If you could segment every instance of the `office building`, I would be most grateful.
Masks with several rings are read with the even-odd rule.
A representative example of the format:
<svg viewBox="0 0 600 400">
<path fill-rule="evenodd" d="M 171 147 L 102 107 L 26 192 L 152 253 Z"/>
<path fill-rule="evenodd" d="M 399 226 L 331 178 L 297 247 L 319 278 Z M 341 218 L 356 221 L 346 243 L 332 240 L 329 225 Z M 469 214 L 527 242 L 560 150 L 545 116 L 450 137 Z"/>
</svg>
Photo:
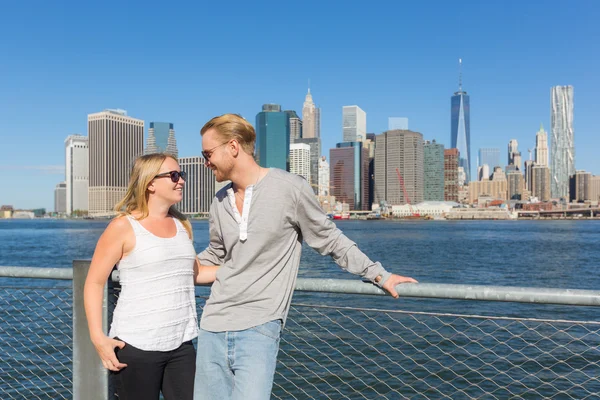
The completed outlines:
<svg viewBox="0 0 600 400">
<path fill-rule="evenodd" d="M 110 216 L 115 214 L 114 207 L 125 196 L 133 163 L 137 157 L 143 154 L 144 121 L 127 116 L 126 110 L 112 110 L 108 109 L 101 112 L 88 115 L 89 163 L 89 183 L 88 200 L 89 204 L 88 213 L 91 217 Z"/>
<path fill-rule="evenodd" d="M 313 184 L 318 185 L 317 181 L 313 183 L 311 179 L 311 162 L 310 145 L 302 143 L 295 143 L 290 145 L 290 172 L 301 176 L 305 178 L 309 184 Z"/>
<path fill-rule="evenodd" d="M 536 198 L 540 201 L 545 202 L 551 200 L 551 179 L 550 170 L 548 166 L 544 165 L 534 165 L 531 170 L 531 196 Z"/>
<path fill-rule="evenodd" d="M 352 106 L 343 106 L 342 114 L 343 132 L 343 142 L 349 142 L 364 141 L 366 138 L 367 129 L 366 114 L 360 107 L 354 105 Z"/>
<path fill-rule="evenodd" d="M 173 123 L 163 122 L 150 122 L 149 126 L 147 144 L 144 152 L 145 154 L 166 153 L 171 155 L 176 158 L 178 157 L 178 152 Z"/>
<path fill-rule="evenodd" d="M 338 143 L 334 149 L 330 149 L 330 173 L 331 195 L 335 196 L 337 201 L 348 204 L 350 210 L 368 210 L 372 207 L 368 204 L 368 150 L 364 148 L 362 142 L 345 142 Z"/>
<path fill-rule="evenodd" d="M 216 192 L 216 184 L 215 177 L 211 169 L 206 166 L 202 157 L 196 156 L 190 157 L 182 157 L 178 159 L 181 170 L 187 172 L 187 179 L 183 191 L 183 200 L 175 206 L 179 209 L 179 211 L 187 215 L 200 216 L 208 216 L 211 204 Z"/>
<path fill-rule="evenodd" d="M 459 77 L 459 89 L 451 98 L 451 148 L 457 148 L 459 151 L 459 167 L 463 168 L 465 175 L 464 182 L 470 182 L 471 174 L 470 130 L 470 98 L 466 91 L 462 90 L 462 72 Z M 462 66 L 462 60 L 459 60 L 460 65 Z"/>
<path fill-rule="evenodd" d="M 591 196 L 590 189 L 591 189 L 592 177 L 591 173 L 584 171 L 576 171 L 576 173 L 570 177 L 570 202 L 583 202 L 591 200 Z"/>
<path fill-rule="evenodd" d="M 319 157 L 319 164 L 318 185 L 319 189 L 318 194 L 320 196 L 330 196 L 330 167 L 325 156 Z"/>
<path fill-rule="evenodd" d="M 67 215 L 72 215 L 75 210 L 77 214 L 87 212 L 88 208 L 89 172 L 89 150 L 88 137 L 80 135 L 69 135 L 65 141 L 65 170 L 66 198 L 65 211 Z"/>
<path fill-rule="evenodd" d="M 496 148 L 479 148 L 478 167 L 486 164 L 493 170 L 493 168 L 503 165 L 500 162 L 500 149 Z"/>
<path fill-rule="evenodd" d="M 408 124 L 408 118 L 402 117 L 389 117 L 388 120 L 388 131 L 395 130 L 407 130 L 409 129 Z"/>
<path fill-rule="evenodd" d="M 54 212 L 61 214 L 66 213 L 66 182 L 61 182 L 56 185 L 54 193 Z"/>
<path fill-rule="evenodd" d="M 444 149 L 444 200 L 449 201 L 458 202 L 458 166 L 459 154 L 458 149 Z"/>
<path fill-rule="evenodd" d="M 290 124 L 289 116 L 286 112 L 282 112 L 280 106 L 276 104 L 264 104 L 261 112 L 256 115 L 256 152 L 255 156 L 257 161 L 261 167 L 270 168 L 278 168 L 284 170 L 289 171 Z"/>
<path fill-rule="evenodd" d="M 573 117 L 573 86 L 556 86 L 551 88 L 551 160 L 552 194 L 552 198 L 569 198 L 569 177 L 575 174 L 575 153 L 574 140 Z"/>
<path fill-rule="evenodd" d="M 535 165 L 545 166 L 549 166 L 548 147 L 548 134 L 544 129 L 542 123 L 539 130 L 536 135 L 535 161 Z"/>
<path fill-rule="evenodd" d="M 426 141 L 423 148 L 424 154 L 424 201 L 444 201 L 444 146 L 433 141 Z"/>
<path fill-rule="evenodd" d="M 290 128 L 290 145 L 302 137 L 302 125 L 303 125 L 302 121 L 298 116 L 296 112 L 292 110 L 283 111 L 288 115 Z"/>
<path fill-rule="evenodd" d="M 390 205 L 402 205 L 407 203 L 416 204 L 423 201 L 424 195 L 424 164 L 423 137 L 421 133 L 410 131 L 392 130 L 375 136 L 374 185 L 374 203 L 385 201 Z M 405 197 L 400 181 L 403 180 L 405 190 L 408 197 Z M 399 172 L 402 179 L 398 177 Z"/>
</svg>

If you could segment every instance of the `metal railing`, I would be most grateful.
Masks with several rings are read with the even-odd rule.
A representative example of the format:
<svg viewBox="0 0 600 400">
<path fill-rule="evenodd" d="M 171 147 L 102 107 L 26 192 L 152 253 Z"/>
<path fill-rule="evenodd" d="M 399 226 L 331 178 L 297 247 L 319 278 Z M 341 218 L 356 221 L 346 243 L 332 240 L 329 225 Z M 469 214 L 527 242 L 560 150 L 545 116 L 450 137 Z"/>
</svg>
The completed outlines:
<svg viewBox="0 0 600 400">
<path fill-rule="evenodd" d="M 595 398 L 600 391 L 600 322 L 595 321 L 472 315 L 464 313 L 421 312 L 370 307 L 329 305 L 305 295 L 302 303 L 293 302 L 281 341 L 273 393 L 275 399 L 474 398 Z M 89 339 L 82 302 L 82 291 L 89 261 L 75 261 L 73 269 L 55 269 L 0 267 L 0 277 L 59 279 L 73 280 L 73 288 L 59 288 L 22 282 L 0 286 L 0 399 L 110 399 L 114 391 Z M 600 292 L 594 291 L 423 284 L 399 286 L 401 297 L 473 300 L 592 306 L 593 312 L 600 303 Z M 353 280 L 330 280 L 298 279 L 297 292 L 342 293 L 364 296 L 383 293 L 378 287 Z M 111 282 L 105 292 L 105 325 L 107 329 L 118 290 Z M 197 304 L 200 314 L 206 298 L 199 297 Z"/>
</svg>

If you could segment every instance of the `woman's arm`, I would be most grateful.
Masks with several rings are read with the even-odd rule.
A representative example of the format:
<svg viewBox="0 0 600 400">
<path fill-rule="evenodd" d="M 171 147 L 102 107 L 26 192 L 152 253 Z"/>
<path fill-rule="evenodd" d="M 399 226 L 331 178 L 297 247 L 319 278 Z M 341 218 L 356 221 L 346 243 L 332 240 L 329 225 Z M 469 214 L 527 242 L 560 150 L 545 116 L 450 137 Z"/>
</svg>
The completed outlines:
<svg viewBox="0 0 600 400">
<path fill-rule="evenodd" d="M 132 229 L 126 218 L 121 217 L 114 220 L 110 223 L 98 241 L 91 263 L 84 287 L 84 303 L 91 340 L 95 346 L 105 368 L 115 372 L 127 366 L 119 362 L 114 351 L 115 347 L 123 348 L 126 343 L 107 337 L 102 328 L 102 304 L 104 287 L 113 268 L 126 252 L 131 250 L 128 245 L 134 237 Z"/>
</svg>

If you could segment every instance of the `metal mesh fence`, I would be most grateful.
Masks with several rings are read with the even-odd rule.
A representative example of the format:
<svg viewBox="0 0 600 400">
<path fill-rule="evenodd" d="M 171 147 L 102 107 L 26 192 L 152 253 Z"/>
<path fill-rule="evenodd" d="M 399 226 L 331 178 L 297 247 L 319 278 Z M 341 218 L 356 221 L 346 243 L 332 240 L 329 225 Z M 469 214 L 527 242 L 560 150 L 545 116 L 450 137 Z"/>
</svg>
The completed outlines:
<svg viewBox="0 0 600 400">
<path fill-rule="evenodd" d="M 384 310 L 316 305 L 293 304 L 282 338 L 273 392 L 274 399 L 358 399 L 489 398 L 493 399 L 520 398 L 592 399 L 600 393 L 600 322 L 531 319 Z M 72 399 L 72 293 L 70 289 L 0 287 L 0 358 L 0 399 Z M 200 313 L 205 300 L 199 297 L 197 305 Z"/>
<path fill-rule="evenodd" d="M 493 399 L 524 398 L 588 399 L 597 397 L 600 392 L 600 322 L 591 322 L 527 319 L 432 313 L 422 313 L 304 305 L 293 305 L 282 339 L 273 394 L 276 399 L 364 399 L 489 398 Z"/>
<path fill-rule="evenodd" d="M 26 288 L 0 287 L 0 399 L 72 399 L 72 290 L 61 288 Z"/>
</svg>

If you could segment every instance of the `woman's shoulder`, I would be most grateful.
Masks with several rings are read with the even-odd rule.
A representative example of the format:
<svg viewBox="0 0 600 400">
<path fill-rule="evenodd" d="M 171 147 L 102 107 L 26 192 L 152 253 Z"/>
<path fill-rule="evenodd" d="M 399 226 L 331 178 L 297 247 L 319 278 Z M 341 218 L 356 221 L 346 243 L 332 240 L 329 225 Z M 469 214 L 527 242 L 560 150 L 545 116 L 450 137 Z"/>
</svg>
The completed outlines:
<svg viewBox="0 0 600 400">
<path fill-rule="evenodd" d="M 122 214 L 124 215 L 119 215 L 112 220 L 105 230 L 117 233 L 124 233 L 132 229 L 129 219 L 131 217 L 135 218 L 135 216 L 128 214 Z"/>
</svg>

